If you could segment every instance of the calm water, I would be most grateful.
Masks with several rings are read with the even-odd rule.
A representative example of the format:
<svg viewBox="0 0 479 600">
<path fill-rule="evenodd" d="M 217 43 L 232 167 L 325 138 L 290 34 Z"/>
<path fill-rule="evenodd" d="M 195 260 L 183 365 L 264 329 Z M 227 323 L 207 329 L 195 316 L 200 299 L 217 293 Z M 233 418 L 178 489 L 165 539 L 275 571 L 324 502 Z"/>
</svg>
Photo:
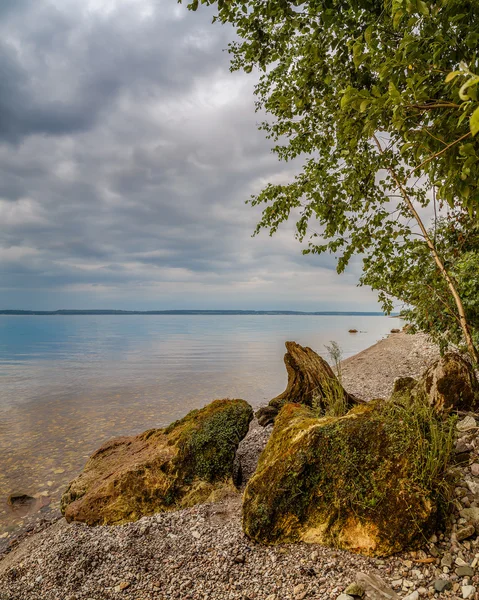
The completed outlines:
<svg viewBox="0 0 479 600">
<path fill-rule="evenodd" d="M 104 440 L 117 435 L 133 434 L 152 427 L 163 426 L 215 398 L 230 397 L 244 398 L 255 407 L 283 391 L 287 378 L 282 359 L 285 341 L 292 340 L 311 347 L 327 358 L 326 346 L 332 339 L 340 343 L 345 358 L 371 345 L 386 335 L 395 324 L 387 317 L 329 316 L 139 316 L 0 316 L 0 539 L 13 533 L 24 517 L 8 508 L 7 497 L 13 493 L 24 493 L 41 498 L 55 506 L 68 481 L 81 469 L 87 458 Z M 347 333 L 351 327 L 361 332 L 354 335 Z"/>
</svg>

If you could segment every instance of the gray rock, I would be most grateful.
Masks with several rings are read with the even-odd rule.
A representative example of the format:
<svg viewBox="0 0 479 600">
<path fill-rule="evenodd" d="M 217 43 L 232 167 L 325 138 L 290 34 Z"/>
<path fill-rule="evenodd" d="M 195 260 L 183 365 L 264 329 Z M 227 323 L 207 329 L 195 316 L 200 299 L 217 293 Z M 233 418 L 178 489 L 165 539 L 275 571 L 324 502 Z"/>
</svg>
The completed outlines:
<svg viewBox="0 0 479 600">
<path fill-rule="evenodd" d="M 474 525 L 470 524 L 460 529 L 456 532 L 456 537 L 458 541 L 462 541 L 469 538 L 473 535 L 475 534 L 475 529 Z"/>
<path fill-rule="evenodd" d="M 472 576 L 474 575 L 474 570 L 472 567 L 468 566 L 460 566 L 455 569 L 455 572 L 459 577 Z"/>
<path fill-rule="evenodd" d="M 419 592 L 416 590 L 404 597 L 403 600 L 418 600 L 419 598 Z"/>
<path fill-rule="evenodd" d="M 471 470 L 472 475 L 476 477 L 479 477 L 479 463 L 473 463 L 470 468 Z"/>
<path fill-rule="evenodd" d="M 462 598 L 465 599 L 471 598 L 475 593 L 476 592 L 476 588 L 472 585 L 462 586 Z"/>
<path fill-rule="evenodd" d="M 337 598 L 337 600 L 354 600 L 354 598 L 348 594 L 342 593 Z"/>
<path fill-rule="evenodd" d="M 445 553 L 441 560 L 441 566 L 451 567 L 453 562 L 451 554 L 447 553 Z"/>
<path fill-rule="evenodd" d="M 444 591 L 445 590 L 449 590 L 453 587 L 450 581 L 445 579 L 438 579 L 434 581 L 434 589 L 435 591 L 440 593 Z"/>
<path fill-rule="evenodd" d="M 471 416 L 469 415 L 457 423 L 456 427 L 458 431 L 463 432 L 467 431 L 476 427 L 477 425 L 475 419 Z"/>
<path fill-rule="evenodd" d="M 479 496 L 479 483 L 476 483 L 478 482 L 468 480 L 466 483 L 471 492 L 475 495 L 473 496 Z"/>
<path fill-rule="evenodd" d="M 473 446 L 468 442 L 466 438 L 461 438 L 456 442 L 455 451 L 456 454 L 469 453 L 473 450 Z"/>
<path fill-rule="evenodd" d="M 479 521 L 479 508 L 477 507 L 469 507 L 471 508 L 466 508 L 460 511 L 460 516 L 468 520 L 473 521 Z"/>
<path fill-rule="evenodd" d="M 356 574 L 356 581 L 364 590 L 369 600 L 399 600 L 399 595 L 390 588 L 389 588 L 381 578 L 373 574 L 366 574 L 360 572 Z"/>
</svg>

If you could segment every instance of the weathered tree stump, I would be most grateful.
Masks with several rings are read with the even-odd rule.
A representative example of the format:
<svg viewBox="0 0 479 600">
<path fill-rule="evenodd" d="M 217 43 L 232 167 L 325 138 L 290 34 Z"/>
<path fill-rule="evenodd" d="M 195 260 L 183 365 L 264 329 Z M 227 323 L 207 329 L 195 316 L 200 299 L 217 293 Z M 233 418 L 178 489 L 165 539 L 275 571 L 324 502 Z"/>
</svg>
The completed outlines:
<svg viewBox="0 0 479 600">
<path fill-rule="evenodd" d="M 364 402 L 344 390 L 330 366 L 325 360 L 311 349 L 290 341 L 285 343 L 287 351 L 284 360 L 288 376 L 288 383 L 285 391 L 270 401 L 268 405 L 259 409 L 256 414 L 260 425 L 265 426 L 273 422 L 277 414 L 285 403 L 300 403 L 312 407 L 316 407 L 319 411 L 325 413 L 333 389 L 335 394 L 343 395 L 344 404 L 349 408 Z"/>
</svg>

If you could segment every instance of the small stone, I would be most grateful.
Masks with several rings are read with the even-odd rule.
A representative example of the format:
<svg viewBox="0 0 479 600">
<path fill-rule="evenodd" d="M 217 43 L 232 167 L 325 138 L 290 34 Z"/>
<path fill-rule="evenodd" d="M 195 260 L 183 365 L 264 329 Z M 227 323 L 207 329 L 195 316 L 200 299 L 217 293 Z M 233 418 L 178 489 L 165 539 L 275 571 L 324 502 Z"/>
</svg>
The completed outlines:
<svg viewBox="0 0 479 600">
<path fill-rule="evenodd" d="M 367 597 L 373 599 L 382 598 L 380 599 L 399 600 L 399 596 L 389 587 L 386 584 L 380 577 L 371 573 L 366 574 L 361 572 L 356 572 L 356 581 L 365 591 Z"/>
<path fill-rule="evenodd" d="M 476 427 L 476 422 L 474 418 L 469 415 L 460 421 L 458 421 L 456 427 L 458 431 L 463 432 L 467 431 Z"/>
<path fill-rule="evenodd" d="M 462 587 L 462 598 L 465 599 L 470 598 L 474 595 L 476 591 L 475 587 L 471 585 L 467 585 Z"/>
<path fill-rule="evenodd" d="M 456 532 L 456 537 L 458 541 L 462 541 L 470 537 L 475 534 L 475 529 L 474 525 L 470 524 L 460 529 Z"/>
<path fill-rule="evenodd" d="M 468 520 L 473 521 L 479 521 L 479 508 L 470 506 L 472 507 L 468 508 L 467 508 L 460 511 L 460 516 Z"/>
<path fill-rule="evenodd" d="M 191 531 L 192 535 L 195 539 L 199 539 L 201 536 L 201 534 L 196 530 Z"/>
<path fill-rule="evenodd" d="M 356 583 L 352 583 L 344 590 L 344 594 L 352 596 L 360 597 L 360 598 L 364 596 L 365 592 L 365 591 L 360 585 Z"/>
<path fill-rule="evenodd" d="M 418 600 L 419 598 L 419 592 L 416 590 L 404 597 L 403 600 Z"/>
<path fill-rule="evenodd" d="M 438 579 L 434 581 L 434 589 L 435 591 L 440 593 L 444 591 L 444 590 L 448 590 L 452 588 L 452 585 L 450 581 L 445 579 Z"/>
<path fill-rule="evenodd" d="M 472 475 L 476 477 L 479 477 L 479 463 L 473 463 L 470 468 L 471 470 Z"/>
<path fill-rule="evenodd" d="M 317 561 L 318 557 L 319 557 L 319 553 L 317 551 L 313 551 L 310 557 L 313 562 Z"/>
<path fill-rule="evenodd" d="M 418 594 L 421 596 L 425 596 L 428 592 L 427 588 L 423 587 L 421 587 L 417 589 Z"/>
<path fill-rule="evenodd" d="M 303 593 L 305 589 L 305 585 L 301 583 L 301 584 L 296 585 L 293 589 L 293 592 L 294 596 L 298 596 L 302 594 Z"/>
<path fill-rule="evenodd" d="M 414 569 L 411 571 L 411 575 L 417 579 L 421 579 L 424 577 L 419 569 Z"/>
<path fill-rule="evenodd" d="M 131 584 L 131 582 L 127 581 L 122 581 L 114 588 L 115 592 L 119 592 L 123 591 L 128 588 Z"/>
<path fill-rule="evenodd" d="M 455 564 L 460 567 L 461 566 L 469 566 L 467 562 L 462 559 L 462 558 L 458 556 L 455 560 Z"/>
<path fill-rule="evenodd" d="M 451 554 L 447 553 L 445 553 L 442 558 L 441 561 L 441 566 L 451 567 L 452 565 L 452 558 Z"/>
<path fill-rule="evenodd" d="M 267 600 L 277 600 L 277 598 L 276 594 L 272 593 L 274 594 L 270 594 L 266 599 Z"/>
<path fill-rule="evenodd" d="M 348 594 L 342 593 L 337 598 L 337 600 L 354 600 L 354 598 Z"/>
<path fill-rule="evenodd" d="M 467 577 L 471 576 L 471 578 L 474 574 L 474 570 L 472 567 L 468 566 L 460 566 L 455 569 L 455 573 L 460 577 Z"/>
<path fill-rule="evenodd" d="M 457 442 L 455 448 L 455 453 L 457 454 L 461 454 L 470 453 L 473 449 L 471 444 L 467 442 L 464 438 L 457 440 Z"/>
<path fill-rule="evenodd" d="M 399 580 L 394 580 L 391 582 L 391 586 L 394 588 L 398 588 L 402 587 L 403 581 L 402 579 L 397 579 Z"/>
<path fill-rule="evenodd" d="M 244 564 L 245 562 L 245 556 L 240 554 L 234 558 L 234 562 L 237 564 Z"/>
<path fill-rule="evenodd" d="M 476 483 L 478 482 L 468 480 L 467 482 L 466 482 L 469 489 L 475 496 L 479 495 L 479 483 Z"/>
</svg>

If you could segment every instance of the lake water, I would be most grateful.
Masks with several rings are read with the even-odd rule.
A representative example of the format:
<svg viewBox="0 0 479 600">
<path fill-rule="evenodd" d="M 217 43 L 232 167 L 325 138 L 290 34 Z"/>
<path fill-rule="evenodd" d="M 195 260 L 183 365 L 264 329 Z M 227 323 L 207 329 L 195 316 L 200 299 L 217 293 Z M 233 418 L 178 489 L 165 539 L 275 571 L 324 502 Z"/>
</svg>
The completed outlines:
<svg viewBox="0 0 479 600">
<path fill-rule="evenodd" d="M 325 347 L 332 339 L 340 344 L 345 358 L 359 352 L 385 336 L 395 324 L 390 318 L 374 316 L 220 316 L 182 315 L 82 316 L 0 316 L 0 539 L 5 540 L 17 530 L 25 516 L 10 509 L 6 501 L 10 494 L 23 493 L 38 497 L 55 508 L 66 485 L 82 468 L 89 455 L 104 441 L 114 436 L 137 433 L 149 428 L 163 426 L 216 398 L 243 398 L 256 407 L 283 391 L 287 380 L 283 359 L 285 341 L 292 340 L 311 347 L 328 359 Z M 357 334 L 347 333 L 352 328 L 359 330 Z"/>
</svg>

